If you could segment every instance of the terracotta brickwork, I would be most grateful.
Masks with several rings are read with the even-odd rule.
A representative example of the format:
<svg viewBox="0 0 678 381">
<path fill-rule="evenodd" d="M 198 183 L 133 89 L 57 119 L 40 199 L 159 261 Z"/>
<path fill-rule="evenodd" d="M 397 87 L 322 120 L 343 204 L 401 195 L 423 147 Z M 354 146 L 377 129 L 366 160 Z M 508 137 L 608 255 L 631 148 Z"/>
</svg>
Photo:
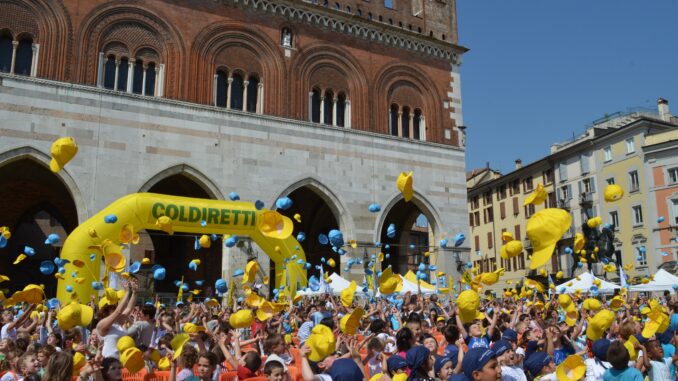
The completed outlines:
<svg viewBox="0 0 678 381">
<path fill-rule="evenodd" d="M 460 57 L 467 49 L 457 45 L 455 0 L 353 0 L 347 1 L 189 0 L 0 0 L 0 32 L 11 33 L 13 38 L 27 33 L 40 48 L 36 77 L 96 86 L 101 75 L 100 54 L 117 59 L 123 57 L 162 65 L 162 97 L 210 105 L 216 104 L 215 77 L 217 71 L 240 74 L 244 79 L 257 78 L 261 90 L 261 113 L 307 121 L 311 112 L 309 93 L 312 89 L 331 89 L 332 93 L 345 95 L 350 106 L 350 128 L 389 134 L 389 109 L 393 103 L 419 110 L 425 118 L 425 140 L 459 146 L 459 138 L 456 124 L 461 122 L 461 106 L 447 107 L 459 96 L 452 87 L 450 77 L 459 74 Z M 283 30 L 291 31 L 290 45 L 284 47 Z"/>
</svg>

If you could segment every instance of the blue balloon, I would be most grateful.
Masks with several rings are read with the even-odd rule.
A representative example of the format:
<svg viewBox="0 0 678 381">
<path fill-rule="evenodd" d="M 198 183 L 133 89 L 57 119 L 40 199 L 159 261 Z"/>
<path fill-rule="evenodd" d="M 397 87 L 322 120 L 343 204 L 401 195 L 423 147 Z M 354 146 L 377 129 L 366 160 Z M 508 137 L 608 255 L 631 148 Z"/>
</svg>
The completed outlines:
<svg viewBox="0 0 678 381">
<path fill-rule="evenodd" d="M 282 198 L 277 199 L 275 204 L 277 209 L 286 210 L 290 208 L 293 204 L 292 200 L 288 197 L 282 197 Z"/>
<path fill-rule="evenodd" d="M 396 229 L 395 224 L 391 223 L 387 228 L 387 237 L 390 238 L 394 238 L 396 234 Z"/>
<path fill-rule="evenodd" d="M 336 229 L 331 229 L 328 235 L 329 240 L 332 245 L 336 247 L 340 247 L 344 245 L 344 241 L 342 232 L 340 230 Z"/>
<path fill-rule="evenodd" d="M 368 208 L 369 212 L 374 213 L 376 213 L 380 211 L 381 210 L 381 206 L 377 203 L 373 203 L 368 206 Z"/>
<path fill-rule="evenodd" d="M 104 216 L 104 222 L 107 224 L 112 224 L 116 223 L 118 219 L 116 215 L 112 214 L 111 214 Z"/>
<path fill-rule="evenodd" d="M 665 220 L 664 216 L 659 216 L 657 220 L 658 223 L 661 223 L 665 221 Z"/>
<path fill-rule="evenodd" d="M 306 234 L 303 232 L 299 232 L 296 238 L 298 242 L 303 242 L 306 238 Z"/>
<path fill-rule="evenodd" d="M 236 201 L 240 200 L 240 196 L 235 192 L 230 192 L 229 195 L 229 199 L 232 201 Z"/>
<path fill-rule="evenodd" d="M 260 210 L 264 208 L 265 205 L 263 201 L 259 200 L 256 200 L 254 204 L 256 210 Z"/>
<path fill-rule="evenodd" d="M 426 267 L 424 263 L 420 263 L 418 267 L 418 271 L 425 271 Z"/>
</svg>

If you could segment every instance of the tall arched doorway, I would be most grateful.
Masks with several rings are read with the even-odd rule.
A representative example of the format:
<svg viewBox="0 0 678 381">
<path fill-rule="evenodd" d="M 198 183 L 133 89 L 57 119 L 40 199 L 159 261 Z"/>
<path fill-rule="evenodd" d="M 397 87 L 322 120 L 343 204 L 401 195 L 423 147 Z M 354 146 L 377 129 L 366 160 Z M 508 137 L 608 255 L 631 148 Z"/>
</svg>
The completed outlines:
<svg viewBox="0 0 678 381">
<path fill-rule="evenodd" d="M 390 207 L 382 223 L 380 234 L 380 240 L 383 254 L 389 254 L 382 264 L 382 269 L 392 265 L 393 271 L 403 275 L 409 270 L 416 272 L 417 266 L 421 263 L 428 265 L 431 258 L 424 255 L 424 253 L 430 251 L 430 240 L 433 235 L 433 230 L 430 224 L 432 218 L 413 202 L 405 202 L 402 198 Z M 388 228 L 392 223 L 395 228 L 395 234 L 393 238 L 388 238 Z"/>
<path fill-rule="evenodd" d="M 0 289 L 10 288 L 11 292 L 21 289 L 29 283 L 44 284 L 46 295 L 54 295 L 56 291 L 56 278 L 52 275 L 43 275 L 38 270 L 40 263 L 45 260 L 52 260 L 59 255 L 63 242 L 71 231 L 77 227 L 78 223 L 77 209 L 71 193 L 58 176 L 53 173 L 44 165 L 32 159 L 27 158 L 9 162 L 0 168 L 0 197 L 2 208 L 0 215 L 0 226 L 6 226 L 10 228 L 12 236 L 6 247 L 0 250 L 0 273 L 10 276 L 11 282 L 0 284 Z M 23 253 L 25 245 L 35 249 L 36 254 L 15 265 L 13 263 L 19 254 Z M 47 236 L 53 233 L 59 234 L 61 241 L 54 245 L 44 244 Z"/>
<path fill-rule="evenodd" d="M 306 260 L 313 266 L 307 272 L 307 276 L 318 275 L 317 265 L 321 265 L 321 259 L 325 258 L 326 262 L 323 266 L 325 272 L 335 272 L 339 275 L 341 271 L 339 255 L 333 251 L 330 244 L 322 245 L 318 238 L 321 233 L 327 235 L 331 229 L 339 229 L 339 225 L 338 220 L 327 201 L 322 198 L 318 193 L 308 186 L 303 186 L 291 192 L 288 196 L 293 202 L 292 207 L 284 211 L 279 210 L 280 213 L 290 218 L 294 221 L 295 228 L 293 233 L 296 237 L 300 231 L 307 235 L 305 240 L 300 243 L 306 255 Z M 331 267 L 326 263 L 332 258 L 336 263 L 335 267 Z M 301 218 L 301 224 L 294 219 L 294 215 L 298 213 Z"/>
<path fill-rule="evenodd" d="M 175 293 L 179 290 L 173 282 L 184 277 L 184 283 L 188 285 L 190 289 L 205 289 L 205 293 L 199 296 L 210 296 L 213 292 L 211 287 L 221 275 L 222 261 L 222 237 L 212 243 L 210 248 L 203 248 L 196 251 L 194 246 L 196 235 L 177 233 L 170 235 L 164 232 L 154 230 L 139 233 L 140 237 L 140 245 L 132 246 L 131 253 L 131 261 L 140 260 L 144 257 L 149 257 L 154 264 L 159 264 L 165 267 L 167 272 L 165 280 L 155 282 L 155 292 L 164 293 Z M 210 199 L 214 199 L 205 187 L 183 173 L 176 173 L 160 180 L 148 188 L 148 192 L 178 196 Z M 196 271 L 192 271 L 188 267 L 189 262 L 196 258 L 202 260 Z M 198 287 L 195 283 L 196 280 L 204 280 L 204 287 Z"/>
</svg>

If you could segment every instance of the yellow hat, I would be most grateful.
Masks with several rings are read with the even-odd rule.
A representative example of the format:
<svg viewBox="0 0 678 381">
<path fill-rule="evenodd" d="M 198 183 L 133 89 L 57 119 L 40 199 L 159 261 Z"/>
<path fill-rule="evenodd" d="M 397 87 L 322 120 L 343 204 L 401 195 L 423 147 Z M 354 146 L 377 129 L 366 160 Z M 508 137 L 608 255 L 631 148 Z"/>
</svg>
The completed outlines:
<svg viewBox="0 0 678 381">
<path fill-rule="evenodd" d="M 602 303 L 598 299 L 592 298 L 588 298 L 584 300 L 583 305 L 583 309 L 591 311 L 595 311 L 598 310 L 602 307 Z"/>
<path fill-rule="evenodd" d="M 171 235 L 173 234 L 173 223 L 172 219 L 167 216 L 160 216 L 156 221 L 155 226 L 159 229 Z"/>
<path fill-rule="evenodd" d="M 171 363 L 168 357 L 166 356 L 161 358 L 160 359 L 157 363 L 158 369 L 161 370 L 169 370 L 171 367 Z"/>
<path fill-rule="evenodd" d="M 524 282 L 525 287 L 527 287 L 536 290 L 537 292 L 544 293 L 546 290 L 543 284 L 540 282 L 532 279 L 526 278 Z"/>
<path fill-rule="evenodd" d="M 357 285 L 355 281 L 351 281 L 350 285 L 346 288 L 340 292 L 340 298 L 343 306 L 346 307 L 350 307 L 353 301 Z"/>
<path fill-rule="evenodd" d="M 538 205 L 544 203 L 548 195 L 544 188 L 543 184 L 538 184 L 534 192 L 527 197 L 524 202 L 524 205 L 532 204 L 533 205 Z"/>
<path fill-rule="evenodd" d="M 72 302 L 61 309 L 57 314 L 57 321 L 60 328 L 65 331 L 75 327 L 76 326 L 80 326 L 84 327 L 90 324 L 92 320 L 94 312 L 92 308 L 87 305 L 76 303 L 78 302 Z"/>
<path fill-rule="evenodd" d="M 308 359 L 315 362 L 321 361 L 328 356 L 335 352 L 336 346 L 336 339 L 331 329 L 323 324 L 319 324 L 313 327 L 311 334 L 305 344 L 311 349 L 311 353 L 308 355 Z"/>
<path fill-rule="evenodd" d="M 383 373 L 380 372 L 373 375 L 369 380 L 370 381 L 381 381 L 382 377 L 383 377 Z"/>
<path fill-rule="evenodd" d="M 206 235 L 202 235 L 199 239 L 199 244 L 201 248 L 210 248 L 211 246 L 211 241 L 210 236 Z"/>
<path fill-rule="evenodd" d="M 625 303 L 624 299 L 619 295 L 613 297 L 610 301 L 610 308 L 614 311 L 616 311 L 623 307 Z"/>
<path fill-rule="evenodd" d="M 337 266 L 336 265 L 336 263 L 334 259 L 332 258 L 328 259 L 327 262 L 328 266 L 333 267 Z"/>
<path fill-rule="evenodd" d="M 242 284 L 248 283 L 250 282 L 254 282 L 256 278 L 256 275 L 259 269 L 259 265 L 256 261 L 252 260 L 247 263 L 244 274 L 243 275 Z"/>
<path fill-rule="evenodd" d="M 648 316 L 649 320 L 645 322 L 645 324 L 641 334 L 645 338 L 649 338 L 656 333 L 661 333 L 665 332 L 669 325 L 670 321 L 668 316 L 659 308 L 653 310 Z"/>
<path fill-rule="evenodd" d="M 568 326 L 571 327 L 576 326 L 577 322 L 579 316 L 578 311 L 575 305 L 574 304 L 570 304 L 565 310 L 566 314 L 565 317 L 565 321 Z"/>
<path fill-rule="evenodd" d="M 207 329 L 203 326 L 199 326 L 193 323 L 188 322 L 183 325 L 183 332 L 188 333 L 192 333 L 203 332 Z"/>
<path fill-rule="evenodd" d="M 572 305 L 572 300 L 570 296 L 566 294 L 560 294 L 558 297 L 558 302 L 561 308 L 566 309 L 571 305 Z"/>
<path fill-rule="evenodd" d="M 132 337 L 128 336 L 123 336 L 118 339 L 117 344 L 116 346 L 118 351 L 121 353 L 127 349 L 130 348 L 135 347 L 135 341 Z"/>
<path fill-rule="evenodd" d="M 245 310 L 240 310 L 230 315 L 229 320 L 230 325 L 234 328 L 246 328 L 251 326 L 254 320 L 253 314 L 251 310 L 243 309 Z"/>
<path fill-rule="evenodd" d="M 574 250 L 576 253 L 582 250 L 586 242 L 584 237 L 581 233 L 577 233 L 575 234 L 574 243 Z"/>
<path fill-rule="evenodd" d="M 78 152 L 78 147 L 75 141 L 72 137 L 62 137 L 53 142 L 50 150 L 50 154 L 52 158 L 50 162 L 50 170 L 55 173 L 59 172 Z"/>
<path fill-rule="evenodd" d="M 400 288 L 402 288 L 402 279 L 397 274 L 393 274 L 391 266 L 390 266 L 385 270 L 383 271 L 379 279 L 379 289 L 380 293 L 387 295 L 396 292 Z"/>
<path fill-rule="evenodd" d="M 265 299 L 261 297 L 257 294 L 253 292 L 250 292 L 248 296 L 246 297 L 245 302 L 248 306 L 255 308 L 259 307 L 264 303 Z"/>
<path fill-rule="evenodd" d="M 14 294 L 17 294 L 15 299 L 18 303 L 22 301 L 31 304 L 39 304 L 43 301 L 45 297 L 43 288 L 39 285 L 33 284 L 26 285 L 23 290 Z"/>
<path fill-rule="evenodd" d="M 586 334 L 589 339 L 593 341 L 597 340 L 603 337 L 605 331 L 611 326 L 614 319 L 615 315 L 612 311 L 603 309 L 594 315 L 593 318 L 589 318 L 589 321 L 587 329 Z"/>
<path fill-rule="evenodd" d="M 611 184 L 607 185 L 604 191 L 604 197 L 605 201 L 609 202 L 613 202 L 618 200 L 622 198 L 624 194 L 624 190 L 623 189 L 620 185 L 614 184 Z"/>
<path fill-rule="evenodd" d="M 580 356 L 574 355 L 569 355 L 556 369 L 556 376 L 559 381 L 577 381 L 583 378 L 586 372 L 586 366 L 584 360 Z"/>
<path fill-rule="evenodd" d="M 405 381 L 408 379 L 408 375 L 405 373 L 401 373 L 394 375 L 392 378 L 393 381 Z"/>
<path fill-rule="evenodd" d="M 276 310 L 272 304 L 268 301 L 264 301 L 261 306 L 257 309 L 255 313 L 257 318 L 261 321 L 265 321 L 272 317 L 276 311 Z"/>
<path fill-rule="evenodd" d="M 161 358 L 160 353 L 157 349 L 153 348 L 152 347 L 149 357 L 150 360 L 157 364 L 160 360 Z"/>
<path fill-rule="evenodd" d="M 460 313 L 460 317 L 463 323 L 469 323 L 476 319 L 478 315 L 479 311 L 480 303 L 480 297 L 475 291 L 471 290 L 465 290 L 458 295 L 457 301 L 457 305 L 459 309 Z"/>
<path fill-rule="evenodd" d="M 565 276 L 564 275 L 563 271 L 558 271 L 556 274 L 556 279 L 561 279 Z"/>
<path fill-rule="evenodd" d="M 502 241 L 506 243 L 510 241 L 514 240 L 512 233 L 508 232 L 502 232 Z"/>
<path fill-rule="evenodd" d="M 140 240 L 139 235 L 134 232 L 134 228 L 132 224 L 124 224 L 119 235 L 119 239 L 120 243 L 130 244 L 128 243 L 137 244 Z"/>
<path fill-rule="evenodd" d="M 639 342 L 635 336 L 636 335 L 632 335 L 623 343 L 625 348 L 626 348 L 630 356 L 630 360 L 634 361 L 638 358 L 638 354 L 635 348 L 637 343 L 638 344 L 640 343 Z"/>
<path fill-rule="evenodd" d="M 72 371 L 74 376 L 79 374 L 81 369 L 85 366 L 87 361 L 85 357 L 82 353 L 76 351 L 73 355 L 73 366 Z"/>
<path fill-rule="evenodd" d="M 185 333 L 181 333 L 183 334 L 178 334 L 174 336 L 170 343 L 171 347 L 174 352 L 174 358 L 179 358 L 183 349 L 184 345 L 190 341 L 190 336 Z"/>
<path fill-rule="evenodd" d="M 145 364 L 141 350 L 135 347 L 131 347 L 120 353 L 120 361 L 123 367 L 127 369 L 131 373 L 135 373 L 139 372 L 143 367 L 144 369 Z"/>
<path fill-rule="evenodd" d="M 299 213 L 295 213 L 293 217 L 295 221 L 296 220 L 299 223 L 303 222 L 302 221 L 301 215 Z"/>
<path fill-rule="evenodd" d="M 104 257 L 104 261 L 107 267 L 111 269 L 111 271 L 120 273 L 124 270 L 126 263 L 126 259 L 122 251 L 121 247 L 108 241 L 106 241 L 102 246 L 103 253 Z"/>
<path fill-rule="evenodd" d="M 361 308 L 355 308 L 351 313 L 344 316 L 342 318 L 340 321 L 340 328 L 343 333 L 347 335 L 354 335 L 356 332 L 360 324 L 360 321 L 365 311 Z"/>
<path fill-rule="evenodd" d="M 151 262 L 150 258 L 148 258 L 144 257 L 141 262 L 142 265 L 147 265 L 151 263 Z"/>
<path fill-rule="evenodd" d="M 493 272 L 491 272 L 483 273 L 479 275 L 479 281 L 484 284 L 488 285 L 492 285 L 498 281 L 500 277 L 504 274 L 505 271 L 504 268 L 501 268 Z"/>
<path fill-rule="evenodd" d="M 587 226 L 591 228 L 595 228 L 601 225 L 602 223 L 602 219 L 600 216 L 596 216 L 587 220 Z"/>
<path fill-rule="evenodd" d="M 402 194 L 405 201 L 408 202 L 412 199 L 413 195 L 413 172 L 411 171 L 408 173 L 403 172 L 398 176 L 396 184 L 398 188 Z"/>
<path fill-rule="evenodd" d="M 503 245 L 500 249 L 500 254 L 503 259 L 507 259 L 515 257 L 520 254 L 523 250 L 523 243 L 519 240 L 512 240 Z"/>
<path fill-rule="evenodd" d="M 555 245 L 565 232 L 570 228 L 572 220 L 570 213 L 564 210 L 555 208 L 548 208 L 537 212 L 527 221 L 526 233 L 528 238 L 532 244 L 533 252 L 530 263 L 530 268 L 535 269 L 545 265 L 551 257 L 553 253 Z"/>
</svg>

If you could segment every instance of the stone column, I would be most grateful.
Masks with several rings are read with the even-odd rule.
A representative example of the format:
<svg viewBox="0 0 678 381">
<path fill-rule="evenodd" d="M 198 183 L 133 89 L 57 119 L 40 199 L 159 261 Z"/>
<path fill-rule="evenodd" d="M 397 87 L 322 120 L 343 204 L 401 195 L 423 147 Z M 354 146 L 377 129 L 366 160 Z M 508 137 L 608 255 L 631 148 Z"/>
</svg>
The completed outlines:
<svg viewBox="0 0 678 381">
<path fill-rule="evenodd" d="M 19 42 L 15 40 L 13 41 L 12 42 L 12 56 L 11 63 L 10 74 L 15 74 L 16 54 L 18 48 Z"/>
<path fill-rule="evenodd" d="M 115 71 L 114 82 L 114 86 L 113 90 L 116 91 L 118 90 L 118 86 L 119 70 L 120 60 L 116 58 L 115 63 Z"/>
<path fill-rule="evenodd" d="M 249 81 L 247 80 L 243 82 L 243 100 L 242 111 L 247 111 L 247 103 L 248 89 Z"/>
<path fill-rule="evenodd" d="M 142 83 L 142 95 L 146 95 L 146 84 L 147 70 L 148 68 L 145 62 L 144 61 L 142 68 L 143 72 Z"/>
<path fill-rule="evenodd" d="M 350 102 L 347 98 L 345 101 L 344 120 L 344 124 L 346 128 L 351 128 L 351 104 Z"/>
<path fill-rule="evenodd" d="M 232 108 L 230 106 L 230 104 L 232 100 L 232 85 L 233 79 L 232 77 L 228 77 L 227 84 L 227 93 L 226 108 L 228 109 Z"/>
<path fill-rule="evenodd" d="M 308 105 L 308 109 L 309 121 L 312 122 L 313 120 L 313 112 L 312 114 L 313 108 L 313 91 L 311 91 L 309 92 Z"/>
<path fill-rule="evenodd" d="M 426 126 L 425 119 L 423 115 L 421 115 L 420 118 L 420 140 L 425 141 L 426 141 Z"/>
<path fill-rule="evenodd" d="M 160 76 L 159 73 L 160 69 L 159 65 L 157 65 L 153 68 L 155 68 L 155 77 L 154 88 L 154 92 L 153 96 L 157 96 L 159 87 L 160 80 Z"/>
<path fill-rule="evenodd" d="M 214 74 L 213 81 L 213 103 L 215 107 L 218 106 L 217 103 L 217 99 L 218 87 L 217 89 L 218 81 L 218 74 Z"/>
<path fill-rule="evenodd" d="M 325 107 L 324 103 L 325 99 L 324 90 L 321 94 L 320 99 L 320 118 L 319 122 L 322 124 L 324 124 L 324 111 Z"/>
<path fill-rule="evenodd" d="M 413 112 L 410 112 L 409 115 L 409 137 L 412 139 L 414 139 L 414 124 L 413 126 L 414 117 Z"/>
<path fill-rule="evenodd" d="M 257 113 L 259 114 L 263 114 L 264 112 L 263 108 L 264 106 L 264 87 L 263 83 L 260 82 L 258 85 L 258 93 L 257 100 L 258 98 L 257 105 Z"/>
<path fill-rule="evenodd" d="M 97 72 L 97 87 L 101 88 L 102 87 L 103 87 L 104 74 L 104 70 L 105 64 L 107 60 L 107 57 L 105 57 L 103 52 L 100 52 L 99 55 L 98 67 Z"/>
<path fill-rule="evenodd" d="M 36 77 L 37 73 L 37 65 L 39 49 L 39 44 L 32 44 L 32 57 L 30 75 L 32 77 Z"/>
<path fill-rule="evenodd" d="M 134 69 L 135 64 L 134 60 L 130 59 L 128 64 L 128 68 L 127 89 L 127 93 L 132 93 L 133 91 Z"/>
<path fill-rule="evenodd" d="M 333 104 L 332 105 L 332 126 L 337 126 L 337 106 L 338 98 L 336 95 L 332 100 Z"/>
<path fill-rule="evenodd" d="M 163 97 L 164 93 L 164 82 L 165 70 L 165 66 L 164 64 L 160 64 L 158 65 L 159 69 L 159 78 L 156 79 L 157 84 L 157 90 L 156 97 Z"/>
<path fill-rule="evenodd" d="M 398 112 L 398 119 L 397 123 L 398 131 L 398 136 L 401 137 L 403 136 L 402 116 L 402 111 L 399 107 Z"/>
</svg>

